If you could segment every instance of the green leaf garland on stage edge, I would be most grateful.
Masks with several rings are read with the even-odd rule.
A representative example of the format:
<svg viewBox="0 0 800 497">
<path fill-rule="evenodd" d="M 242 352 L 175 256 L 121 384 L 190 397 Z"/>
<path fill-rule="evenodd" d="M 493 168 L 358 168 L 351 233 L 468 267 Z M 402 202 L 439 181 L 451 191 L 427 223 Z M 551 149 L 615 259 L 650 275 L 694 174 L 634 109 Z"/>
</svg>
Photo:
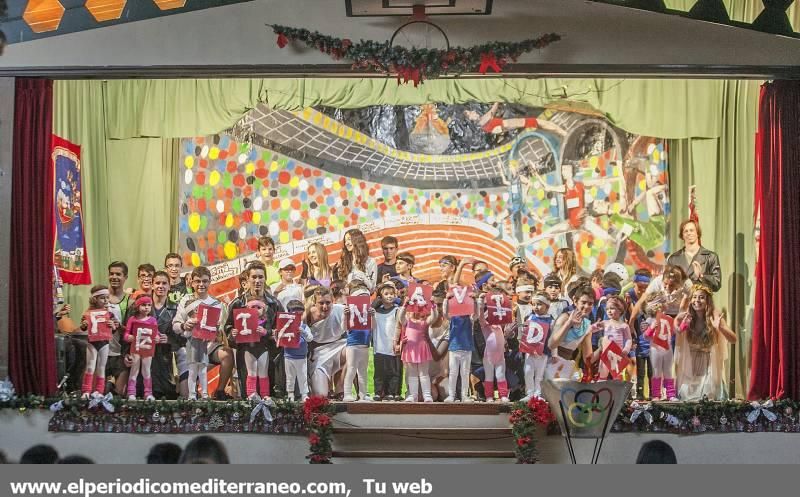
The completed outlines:
<svg viewBox="0 0 800 497">
<path fill-rule="evenodd" d="M 489 69 L 499 74 L 506 64 L 517 61 L 518 57 L 535 49 L 541 49 L 561 39 L 560 35 L 553 33 L 516 42 L 494 42 L 468 47 L 451 47 L 447 50 L 422 48 L 418 49 L 399 46 L 391 46 L 389 41 L 381 42 L 364 40 L 354 43 L 348 38 L 342 39 L 303 29 L 276 25 L 269 25 L 277 36 L 277 44 L 282 49 L 290 42 L 295 41 L 327 54 L 335 60 L 344 59 L 354 62 L 351 69 L 396 75 L 399 84 L 411 81 L 415 87 L 424 80 L 437 78 L 443 75 L 457 75 L 476 71 L 484 75 Z"/>
</svg>

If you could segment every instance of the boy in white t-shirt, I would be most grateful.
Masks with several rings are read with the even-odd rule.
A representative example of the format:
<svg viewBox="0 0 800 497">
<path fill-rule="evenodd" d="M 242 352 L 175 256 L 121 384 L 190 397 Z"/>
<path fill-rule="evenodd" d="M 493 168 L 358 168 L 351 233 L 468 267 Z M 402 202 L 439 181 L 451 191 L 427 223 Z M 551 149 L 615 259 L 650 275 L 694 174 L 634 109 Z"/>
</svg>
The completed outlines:
<svg viewBox="0 0 800 497">
<path fill-rule="evenodd" d="M 402 363 L 394 347 L 394 339 L 397 327 L 397 312 L 399 308 L 396 303 L 397 291 L 392 282 L 384 282 L 377 288 L 378 300 L 375 307 L 375 315 L 376 329 L 373 337 L 374 355 L 374 400 L 394 400 L 399 399 L 401 386 L 402 372 Z"/>
</svg>

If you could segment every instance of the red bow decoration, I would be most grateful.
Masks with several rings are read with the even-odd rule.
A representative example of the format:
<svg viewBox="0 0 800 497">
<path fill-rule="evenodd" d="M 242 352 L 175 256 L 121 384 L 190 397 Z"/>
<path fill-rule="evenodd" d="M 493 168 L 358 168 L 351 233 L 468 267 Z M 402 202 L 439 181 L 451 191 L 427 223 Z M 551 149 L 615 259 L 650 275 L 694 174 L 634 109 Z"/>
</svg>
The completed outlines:
<svg viewBox="0 0 800 497">
<path fill-rule="evenodd" d="M 481 60 L 479 70 L 480 74 L 486 74 L 488 69 L 492 69 L 496 73 L 502 72 L 501 68 L 496 57 L 494 53 L 481 53 Z"/>
<path fill-rule="evenodd" d="M 399 86 L 401 83 L 401 77 L 402 79 L 402 84 L 405 84 L 412 80 L 415 88 L 421 83 L 423 79 L 422 72 L 422 67 L 402 66 L 396 67 L 397 77 L 397 82 Z"/>
<path fill-rule="evenodd" d="M 278 36 L 277 40 L 277 44 L 281 49 L 285 47 L 289 42 L 289 40 L 283 33 L 279 33 Z"/>
</svg>

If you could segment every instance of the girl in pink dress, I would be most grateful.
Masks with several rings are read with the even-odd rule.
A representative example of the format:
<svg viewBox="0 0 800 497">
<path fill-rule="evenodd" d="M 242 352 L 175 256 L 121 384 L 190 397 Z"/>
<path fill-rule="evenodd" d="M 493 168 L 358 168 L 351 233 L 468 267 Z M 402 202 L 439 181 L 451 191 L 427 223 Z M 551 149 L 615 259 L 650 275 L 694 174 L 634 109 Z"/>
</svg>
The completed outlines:
<svg viewBox="0 0 800 497">
<path fill-rule="evenodd" d="M 609 319 L 594 324 L 591 328 L 592 333 L 596 332 L 603 331 L 603 336 L 601 340 L 600 346 L 593 357 L 593 361 L 597 361 L 608 342 L 615 342 L 622 350 L 622 356 L 627 358 L 632 346 L 632 339 L 629 326 L 623 320 L 623 316 L 625 305 L 621 298 L 617 296 L 609 296 L 606 301 L 606 313 Z M 608 379 L 612 374 L 605 365 L 600 361 L 599 370 L 601 379 Z"/>
<path fill-rule="evenodd" d="M 398 318 L 399 325 L 398 330 L 404 330 L 401 341 L 401 359 L 404 365 L 408 387 L 408 395 L 405 402 L 419 402 L 418 393 L 421 386 L 424 402 L 433 402 L 431 391 L 431 381 L 429 373 L 430 362 L 433 358 L 431 351 L 431 340 L 429 334 L 430 325 L 438 318 L 437 308 L 434 306 L 430 314 L 426 316 L 417 312 L 406 313 L 406 307 L 401 308 Z"/>
</svg>

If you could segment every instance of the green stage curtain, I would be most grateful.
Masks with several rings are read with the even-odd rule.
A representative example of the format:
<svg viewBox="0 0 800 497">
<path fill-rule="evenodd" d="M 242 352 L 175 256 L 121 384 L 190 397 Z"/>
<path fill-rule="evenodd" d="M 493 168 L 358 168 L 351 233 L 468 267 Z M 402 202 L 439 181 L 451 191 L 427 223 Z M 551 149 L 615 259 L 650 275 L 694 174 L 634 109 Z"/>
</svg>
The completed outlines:
<svg viewBox="0 0 800 497">
<path fill-rule="evenodd" d="M 83 146 L 86 221 L 89 258 L 98 281 L 104 278 L 106 265 L 113 259 L 124 259 L 131 267 L 128 286 L 135 286 L 135 265 L 148 261 L 161 268 L 163 255 L 176 246 L 177 186 L 178 169 L 175 139 L 216 133 L 230 127 L 247 111 L 262 102 L 276 108 L 296 110 L 315 105 L 349 108 L 380 104 L 408 105 L 429 102 L 455 103 L 504 101 L 536 106 L 564 98 L 590 104 L 607 115 L 617 125 L 633 133 L 669 138 L 673 221 L 686 217 L 688 185 L 697 184 L 704 245 L 719 253 L 725 276 L 722 290 L 716 295 L 717 306 L 726 307 L 741 336 L 735 357 L 738 365 L 745 365 L 750 336 L 745 303 L 750 303 L 754 260 L 752 208 L 753 191 L 755 114 L 758 82 L 691 80 L 468 79 L 428 81 L 416 89 L 411 85 L 398 86 L 392 78 L 342 78 L 308 79 L 277 78 L 271 79 L 59 81 L 55 85 L 54 133 Z M 85 293 L 69 288 L 67 294 L 77 309 L 85 304 Z M 675 221 L 670 231 L 673 247 L 681 246 Z M 737 368 L 737 386 L 747 377 L 747 370 Z"/>
<path fill-rule="evenodd" d="M 166 138 L 140 138 L 124 140 L 112 140 L 107 138 L 108 119 L 105 81 L 57 81 L 54 86 L 54 110 L 53 133 L 81 146 L 83 188 L 87 250 L 95 283 L 107 284 L 107 265 L 114 260 L 124 260 L 130 268 L 127 286 L 136 287 L 136 265 L 150 261 L 158 268 L 163 268 L 163 257 L 177 244 L 177 227 L 178 185 L 176 181 L 178 173 L 178 140 Z M 65 285 L 65 297 L 73 306 L 76 318 L 88 304 L 88 286 Z"/>
</svg>

